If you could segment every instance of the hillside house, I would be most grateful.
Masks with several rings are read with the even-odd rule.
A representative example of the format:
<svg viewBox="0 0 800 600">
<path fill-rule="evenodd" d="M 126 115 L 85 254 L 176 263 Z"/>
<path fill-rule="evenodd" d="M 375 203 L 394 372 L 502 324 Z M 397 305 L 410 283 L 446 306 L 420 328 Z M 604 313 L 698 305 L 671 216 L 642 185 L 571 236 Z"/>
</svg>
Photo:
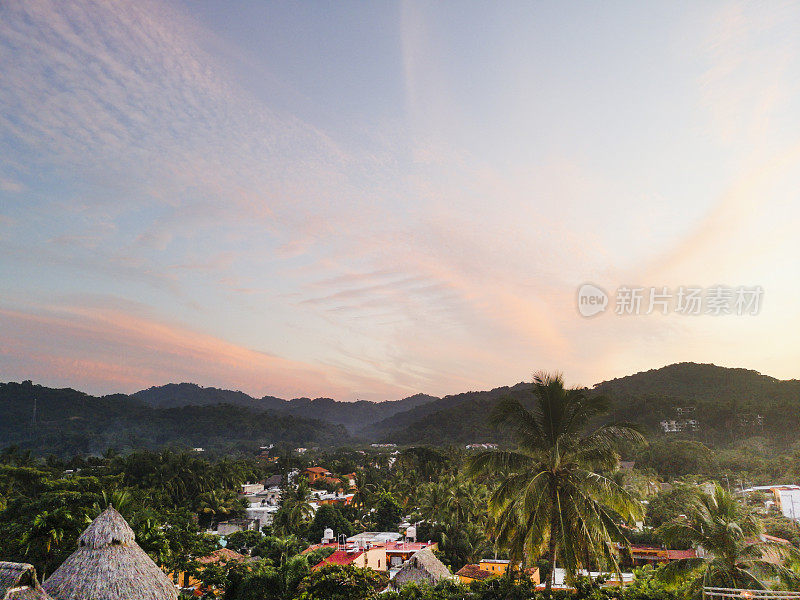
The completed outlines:
<svg viewBox="0 0 800 600">
<path fill-rule="evenodd" d="M 330 478 L 332 477 L 332 473 L 326 469 L 322 467 L 317 466 L 313 466 L 308 468 L 303 471 L 303 475 L 308 481 L 311 484 L 321 479 Z"/>
</svg>

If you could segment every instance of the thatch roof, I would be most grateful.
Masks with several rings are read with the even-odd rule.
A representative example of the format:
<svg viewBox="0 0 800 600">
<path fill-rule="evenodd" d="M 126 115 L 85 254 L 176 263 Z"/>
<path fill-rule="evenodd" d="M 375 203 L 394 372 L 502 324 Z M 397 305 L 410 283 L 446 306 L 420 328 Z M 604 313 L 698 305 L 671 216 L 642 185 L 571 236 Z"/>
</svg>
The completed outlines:
<svg viewBox="0 0 800 600">
<path fill-rule="evenodd" d="M 0 562 L 0 600 L 51 600 L 50 596 L 46 593 L 39 583 L 33 565 L 24 563 Z"/>
<path fill-rule="evenodd" d="M 83 532 L 78 541 L 78 548 L 43 584 L 44 589 L 56 600 L 176 600 L 178 595 L 176 588 L 165 574 L 135 542 L 135 534 L 125 520 L 114 508 L 110 506 Z"/>
<path fill-rule="evenodd" d="M 448 569 L 433 553 L 429 548 L 425 548 L 416 552 L 407 560 L 403 564 L 391 582 L 392 587 L 398 588 L 412 582 L 423 584 L 435 585 L 445 579 L 453 579 L 453 576 Z"/>
</svg>

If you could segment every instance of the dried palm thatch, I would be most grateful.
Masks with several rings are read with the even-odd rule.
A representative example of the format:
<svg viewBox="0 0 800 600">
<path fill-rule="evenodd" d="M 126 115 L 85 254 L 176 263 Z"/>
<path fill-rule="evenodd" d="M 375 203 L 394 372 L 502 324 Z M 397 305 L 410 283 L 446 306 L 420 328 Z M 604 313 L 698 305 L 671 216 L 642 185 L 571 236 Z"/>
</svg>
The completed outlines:
<svg viewBox="0 0 800 600">
<path fill-rule="evenodd" d="M 447 567 L 437 558 L 429 548 L 425 548 L 416 552 L 407 560 L 403 564 L 391 582 L 392 587 L 399 588 L 409 583 L 413 583 L 435 585 L 441 581 L 447 579 L 455 579 Z"/>
<path fill-rule="evenodd" d="M 78 540 L 78 548 L 43 584 L 44 589 L 56 600 L 176 600 L 178 595 L 175 586 L 165 574 L 135 542 L 135 534 L 125 520 L 113 507 L 109 506 L 83 533 Z"/>
<path fill-rule="evenodd" d="M 51 600 L 50 596 L 46 593 L 38 581 L 34 567 L 30 564 L 22 563 L 0 562 L 0 600 Z"/>
</svg>

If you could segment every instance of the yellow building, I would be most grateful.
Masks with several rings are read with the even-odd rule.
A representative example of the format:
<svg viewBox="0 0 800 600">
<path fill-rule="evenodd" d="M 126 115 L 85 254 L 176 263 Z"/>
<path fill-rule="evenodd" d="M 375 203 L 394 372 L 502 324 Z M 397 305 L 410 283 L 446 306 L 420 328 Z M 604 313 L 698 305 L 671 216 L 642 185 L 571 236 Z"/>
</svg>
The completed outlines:
<svg viewBox="0 0 800 600">
<path fill-rule="evenodd" d="M 482 559 L 479 564 L 466 565 L 456 573 L 462 583 L 470 583 L 473 581 L 482 581 L 490 578 L 503 576 L 507 571 L 509 567 L 509 561 L 498 559 Z M 528 572 L 532 581 L 536 584 L 540 582 L 538 569 L 529 569 Z"/>
<path fill-rule="evenodd" d="M 482 559 L 479 563 L 479 568 L 489 572 L 493 575 L 501 575 L 505 574 L 509 565 L 509 560 L 491 559 Z"/>
<path fill-rule="evenodd" d="M 472 564 L 468 564 L 461 568 L 456 574 L 462 584 L 469 584 L 475 581 L 484 581 L 493 577 L 496 577 L 497 575 L 482 569 L 478 565 Z"/>
</svg>

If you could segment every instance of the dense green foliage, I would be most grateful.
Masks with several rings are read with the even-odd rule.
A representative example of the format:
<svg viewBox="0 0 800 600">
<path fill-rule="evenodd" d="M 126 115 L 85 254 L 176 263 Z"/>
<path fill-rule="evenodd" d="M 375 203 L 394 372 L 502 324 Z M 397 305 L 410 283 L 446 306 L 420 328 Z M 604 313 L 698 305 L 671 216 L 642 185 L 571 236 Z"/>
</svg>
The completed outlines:
<svg viewBox="0 0 800 600">
<path fill-rule="evenodd" d="M 771 541 L 761 541 L 758 536 L 762 529 L 759 522 L 752 513 L 735 498 L 717 485 L 712 494 L 698 494 L 696 500 L 686 507 L 686 516 L 679 516 L 661 526 L 657 532 L 667 542 L 687 543 L 702 547 L 706 553 L 705 557 L 687 558 L 672 562 L 659 569 L 659 578 L 668 583 L 687 583 L 686 595 L 695 598 L 703 597 L 703 586 L 754 589 L 767 589 L 772 581 L 780 581 L 783 585 L 796 586 L 800 580 L 792 570 L 778 563 L 775 559 L 797 559 L 800 555 L 795 548 Z"/>
</svg>

